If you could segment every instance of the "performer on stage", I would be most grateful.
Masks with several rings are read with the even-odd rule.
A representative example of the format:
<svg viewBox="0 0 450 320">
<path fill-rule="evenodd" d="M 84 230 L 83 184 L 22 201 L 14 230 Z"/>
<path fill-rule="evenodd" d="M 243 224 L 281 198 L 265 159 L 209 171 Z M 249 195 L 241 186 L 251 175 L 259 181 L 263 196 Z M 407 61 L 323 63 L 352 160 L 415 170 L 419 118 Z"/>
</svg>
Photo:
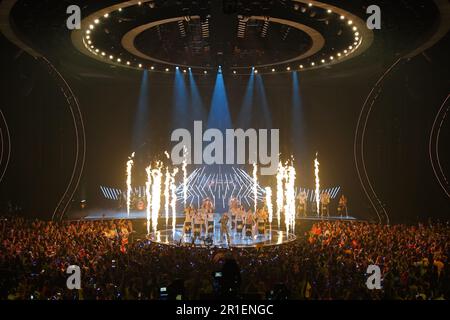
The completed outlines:
<svg viewBox="0 0 450 320">
<path fill-rule="evenodd" d="M 200 212 L 196 210 L 194 216 L 193 221 L 194 219 L 194 232 L 193 243 L 200 237 L 201 233 L 201 225 L 202 221 L 201 214 Z"/>
<path fill-rule="evenodd" d="M 207 196 L 207 198 L 203 200 L 202 206 L 202 210 L 203 209 L 207 212 L 214 212 L 214 207 L 212 202 Z"/>
<path fill-rule="evenodd" d="M 235 230 L 236 224 L 236 215 L 238 208 L 236 207 L 232 207 L 231 209 L 230 207 L 231 217 L 231 231 L 233 232 Z"/>
<path fill-rule="evenodd" d="M 251 209 L 250 208 L 247 212 L 245 219 L 245 236 L 251 238 L 253 235 L 254 217 Z"/>
<path fill-rule="evenodd" d="M 193 212 L 191 207 L 186 207 L 185 210 L 185 219 L 183 231 L 184 235 L 182 236 L 186 235 L 189 237 L 193 236 L 192 235 L 192 218 L 193 220 L 192 214 Z"/>
<path fill-rule="evenodd" d="M 241 238 L 244 225 L 245 212 L 242 206 L 237 210 L 236 215 L 236 232 Z"/>
<path fill-rule="evenodd" d="M 239 202 L 236 198 L 232 197 L 229 202 L 229 206 L 230 210 L 233 209 L 238 209 L 239 207 Z"/>
<path fill-rule="evenodd" d="M 206 234 L 207 226 L 207 212 L 204 210 L 200 210 L 199 213 L 201 229 L 201 235 L 205 235 Z"/>
<path fill-rule="evenodd" d="M 265 214 L 264 211 L 265 213 L 264 207 L 258 210 L 257 219 L 258 236 L 263 236 L 265 233 L 265 217 L 264 219 Z"/>
<path fill-rule="evenodd" d="M 224 234 L 226 238 L 226 239 L 228 246 L 230 243 L 230 238 L 228 230 L 228 226 L 229 218 L 228 213 L 224 213 L 221 218 L 220 221 L 220 239 L 222 242 Z"/>
<path fill-rule="evenodd" d="M 321 203 L 321 207 L 322 215 L 323 217 L 326 213 L 326 215 L 329 216 L 329 210 L 330 198 L 330 194 L 327 192 L 323 192 L 320 199 Z"/>
<path fill-rule="evenodd" d="M 344 212 L 346 216 L 348 216 L 347 199 L 344 195 L 341 195 L 340 200 L 339 198 L 338 209 L 338 213 L 340 216 L 341 218 L 343 215 Z"/>
<path fill-rule="evenodd" d="M 210 212 L 206 214 L 207 232 L 208 236 L 210 236 L 214 234 L 214 213 L 212 212 Z"/>
<path fill-rule="evenodd" d="M 297 197 L 298 201 L 298 213 L 302 216 L 306 216 L 307 204 L 307 193 L 304 191 L 300 191 Z"/>
</svg>

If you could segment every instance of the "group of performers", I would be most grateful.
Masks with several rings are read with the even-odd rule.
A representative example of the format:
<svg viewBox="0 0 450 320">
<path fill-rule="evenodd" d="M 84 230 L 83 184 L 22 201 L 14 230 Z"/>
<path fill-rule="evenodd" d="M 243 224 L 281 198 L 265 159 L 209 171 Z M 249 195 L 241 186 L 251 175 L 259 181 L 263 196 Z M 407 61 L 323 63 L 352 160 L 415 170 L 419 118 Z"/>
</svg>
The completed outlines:
<svg viewBox="0 0 450 320">
<path fill-rule="evenodd" d="M 219 220 L 220 228 L 220 240 L 223 241 L 225 239 L 228 244 L 230 243 L 230 231 L 236 236 L 242 239 L 251 239 L 256 236 L 264 236 L 266 229 L 266 224 L 268 221 L 268 211 L 266 205 L 254 212 L 250 209 L 246 211 L 237 199 L 231 198 L 229 204 L 229 211 L 224 213 Z M 213 237 L 215 228 L 214 213 L 214 206 L 210 199 L 206 197 L 198 210 L 190 206 L 186 207 L 185 212 L 185 219 L 183 231 L 184 236 L 191 237 L 193 242 L 202 237 Z"/>
<path fill-rule="evenodd" d="M 220 229 L 220 241 L 226 240 L 229 245 L 230 241 L 230 233 L 237 237 L 250 240 L 258 236 L 264 236 L 266 232 L 266 227 L 268 224 L 268 209 L 265 203 L 255 212 L 251 209 L 245 210 L 237 198 L 231 198 L 229 202 L 229 210 L 222 215 L 219 221 Z M 198 209 L 191 206 L 185 207 L 185 220 L 183 228 L 183 237 L 187 237 L 191 239 L 193 243 L 198 239 L 213 238 L 215 230 L 214 209 L 214 204 L 209 198 L 205 198 Z M 299 215 L 306 216 L 307 204 L 307 194 L 303 191 L 297 195 L 298 203 L 298 211 Z M 329 206 L 331 195 L 325 192 L 321 194 L 320 204 L 321 202 L 321 216 L 325 215 L 329 216 Z M 347 198 L 343 195 L 339 199 L 338 210 L 339 216 L 347 215 Z"/>
<path fill-rule="evenodd" d="M 229 211 L 226 215 L 230 215 L 231 223 L 231 230 L 235 232 L 239 237 L 251 238 L 255 236 L 264 236 L 266 229 L 266 224 L 268 221 L 268 210 L 265 202 L 262 207 L 253 212 L 253 210 L 249 209 L 246 211 L 236 198 L 231 198 L 229 205 Z"/>
<path fill-rule="evenodd" d="M 200 208 L 196 209 L 188 205 L 185 209 L 185 219 L 183 231 L 184 235 L 191 236 L 193 235 L 193 242 L 202 235 L 212 235 L 214 232 L 214 207 L 212 201 L 208 198 L 204 199 Z"/>
<path fill-rule="evenodd" d="M 307 203 L 308 197 L 306 191 L 302 191 L 298 193 L 297 198 L 298 202 L 297 211 L 300 216 L 306 217 L 307 213 Z M 323 192 L 320 196 L 320 213 L 316 214 L 323 216 L 329 216 L 329 207 L 331 200 L 331 195 L 327 192 Z M 348 216 L 347 202 L 347 198 L 342 194 L 339 200 L 337 210 L 340 217 L 344 216 Z"/>
</svg>

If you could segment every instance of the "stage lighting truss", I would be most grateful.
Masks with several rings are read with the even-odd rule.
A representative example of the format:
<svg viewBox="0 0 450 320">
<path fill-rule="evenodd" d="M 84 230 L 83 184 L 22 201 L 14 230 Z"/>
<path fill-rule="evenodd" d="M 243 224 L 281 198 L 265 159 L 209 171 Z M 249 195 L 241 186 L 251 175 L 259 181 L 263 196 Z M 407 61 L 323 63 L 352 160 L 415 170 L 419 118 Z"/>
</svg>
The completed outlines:
<svg viewBox="0 0 450 320">
<path fill-rule="evenodd" d="M 260 16 L 238 16 L 237 38 L 245 39 L 247 26 L 250 21 L 261 21 L 260 38 L 267 38 L 271 22 L 284 25 L 284 32 L 280 37 L 288 41 L 289 33 L 295 28 L 307 34 L 312 41 L 312 48 L 298 56 L 269 64 L 255 65 L 261 74 L 271 74 L 278 72 L 285 72 L 304 71 L 319 68 L 336 64 L 356 56 L 367 50 L 373 40 L 373 32 L 367 28 L 364 21 L 355 15 L 341 8 L 319 1 L 293 0 L 285 4 L 290 3 L 291 10 L 298 16 L 298 21 L 278 17 Z M 137 36 L 143 32 L 152 28 L 157 28 L 168 23 L 178 23 L 180 38 L 187 38 L 187 27 L 191 21 L 200 19 L 201 37 L 204 41 L 210 38 L 210 14 L 202 18 L 202 15 L 185 15 L 151 22 L 137 27 L 127 32 L 121 40 L 121 48 L 103 47 L 95 40 L 105 35 L 105 31 L 101 24 L 113 21 L 120 22 L 124 13 L 131 8 L 137 6 L 144 10 L 146 4 L 153 10 L 159 10 L 154 1 L 145 0 L 141 1 L 132 0 L 110 6 L 95 12 L 82 20 L 82 29 L 72 31 L 72 41 L 76 48 L 88 56 L 113 65 L 141 70 L 145 69 L 155 72 L 161 72 L 166 73 L 166 69 L 175 70 L 176 66 L 185 69 L 189 68 L 193 74 L 207 74 L 217 72 L 217 66 L 198 66 L 178 64 L 146 55 L 135 47 L 134 42 Z M 316 30 L 300 22 L 303 14 L 313 18 L 317 15 L 326 16 L 324 25 L 328 26 L 332 20 L 335 26 L 339 21 L 339 30 L 326 30 L 327 34 L 334 36 L 341 36 L 344 32 L 350 41 L 343 43 L 340 48 L 326 48 L 326 37 Z M 226 70 L 235 75 L 247 75 L 253 72 L 250 66 L 234 66 Z"/>
</svg>

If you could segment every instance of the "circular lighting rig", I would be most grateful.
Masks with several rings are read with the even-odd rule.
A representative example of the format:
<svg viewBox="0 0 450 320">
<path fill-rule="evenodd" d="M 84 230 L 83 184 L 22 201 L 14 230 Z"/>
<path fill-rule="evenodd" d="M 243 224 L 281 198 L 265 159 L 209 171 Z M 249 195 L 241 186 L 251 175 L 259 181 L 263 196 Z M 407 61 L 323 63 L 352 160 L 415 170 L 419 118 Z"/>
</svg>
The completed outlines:
<svg viewBox="0 0 450 320">
<path fill-rule="evenodd" d="M 145 69 L 157 72 L 178 72 L 182 67 L 185 74 L 187 69 L 190 73 L 207 75 L 209 71 L 223 73 L 229 72 L 233 74 L 270 74 L 282 72 L 304 71 L 337 64 L 357 56 L 369 48 L 373 40 L 373 33 L 365 26 L 365 22 L 357 16 L 344 9 L 319 1 L 313 1 L 293 0 L 292 12 L 288 17 L 276 16 L 271 17 L 254 15 L 243 17 L 238 21 L 244 25 L 251 21 L 258 23 L 276 26 L 285 30 L 286 38 L 290 29 L 307 37 L 310 44 L 306 49 L 291 57 L 276 59 L 268 63 L 222 66 L 199 65 L 164 59 L 142 51 L 136 44 L 138 38 L 147 31 L 173 24 L 178 24 L 182 37 L 186 32 L 183 28 L 185 23 L 199 22 L 202 27 L 202 33 L 204 37 L 209 37 L 208 19 L 214 19 L 194 14 L 186 16 L 174 16 L 162 18 L 134 26 L 120 34 L 120 42 L 111 44 L 111 38 L 118 35 L 111 35 L 110 29 L 128 17 L 127 13 L 136 14 L 137 10 L 159 10 L 152 0 L 135 1 L 131 0 L 106 7 L 91 14 L 82 20 L 82 29 L 73 31 L 71 36 L 74 46 L 83 53 L 97 60 L 117 66 L 133 69 Z M 326 16 L 325 22 L 319 31 L 317 25 L 307 25 L 303 20 Z M 343 39 L 336 45 L 327 45 L 332 40 Z"/>
</svg>

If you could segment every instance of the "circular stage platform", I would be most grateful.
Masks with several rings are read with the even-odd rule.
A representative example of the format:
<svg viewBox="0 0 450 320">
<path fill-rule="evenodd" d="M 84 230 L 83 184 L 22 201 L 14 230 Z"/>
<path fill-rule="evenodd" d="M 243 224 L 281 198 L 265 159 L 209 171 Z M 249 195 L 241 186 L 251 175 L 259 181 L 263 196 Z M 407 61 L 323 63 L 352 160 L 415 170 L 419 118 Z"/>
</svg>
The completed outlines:
<svg viewBox="0 0 450 320">
<path fill-rule="evenodd" d="M 182 228 L 176 228 L 174 234 L 172 229 L 161 230 L 148 235 L 148 239 L 152 242 L 167 245 L 194 245 L 197 247 L 211 247 L 228 248 L 232 247 L 241 248 L 246 248 L 266 246 L 280 245 L 294 241 L 297 237 L 293 234 L 278 230 L 267 230 L 264 235 L 258 235 L 251 237 L 246 237 L 235 232 L 230 232 L 230 244 L 227 244 L 224 236 L 221 240 L 219 228 L 216 228 L 211 238 L 204 234 L 194 241 L 192 236 L 183 235 L 183 231 Z"/>
</svg>

